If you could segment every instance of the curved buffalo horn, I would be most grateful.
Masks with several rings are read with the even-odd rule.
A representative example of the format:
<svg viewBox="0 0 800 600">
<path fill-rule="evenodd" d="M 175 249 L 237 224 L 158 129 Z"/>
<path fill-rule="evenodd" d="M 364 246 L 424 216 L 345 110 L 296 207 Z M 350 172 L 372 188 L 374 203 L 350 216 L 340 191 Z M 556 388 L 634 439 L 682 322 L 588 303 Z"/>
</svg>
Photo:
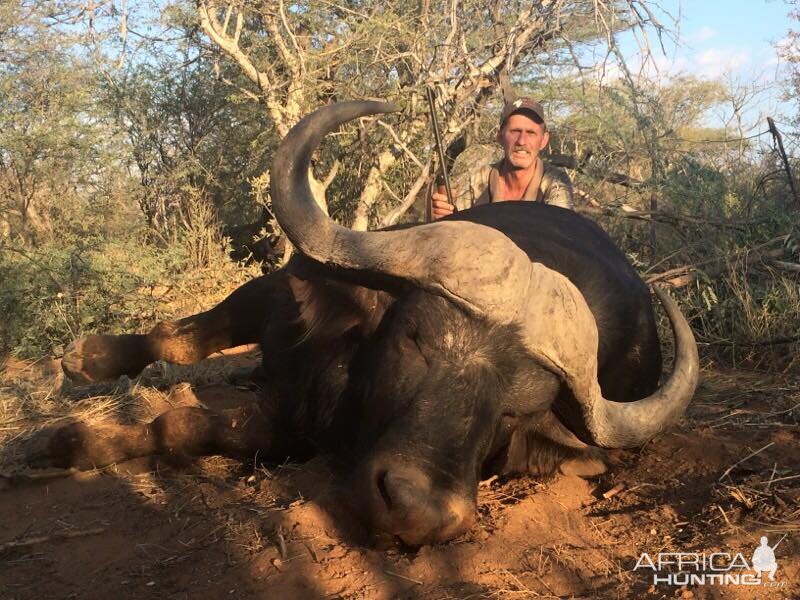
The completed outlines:
<svg viewBox="0 0 800 600">
<path fill-rule="evenodd" d="M 699 378 L 699 356 L 693 333 L 682 313 L 669 295 L 658 286 L 654 286 L 653 290 L 658 297 L 668 316 L 675 340 L 675 360 L 672 374 L 656 392 L 646 398 L 630 403 L 611 402 L 596 397 L 596 414 L 592 420 L 595 427 L 592 436 L 597 444 L 611 448 L 617 448 L 637 446 L 657 435 L 665 426 L 674 422 L 682 415 L 697 386 Z"/>
<path fill-rule="evenodd" d="M 624 448 L 640 446 L 658 434 L 666 427 L 679 419 L 694 394 L 699 378 L 699 357 L 694 337 L 690 327 L 676 304 L 665 291 L 654 285 L 653 290 L 659 299 L 669 319 L 675 341 L 675 357 L 673 371 L 661 387 L 648 397 L 632 402 L 614 402 L 603 398 L 596 375 L 596 358 L 591 359 L 592 373 L 584 373 L 581 381 L 569 382 L 582 414 L 582 422 L 577 429 L 581 429 L 580 425 L 584 426 L 590 442 L 606 448 Z"/>
<path fill-rule="evenodd" d="M 463 222 L 440 222 L 398 231 L 363 232 L 350 230 L 337 224 L 319 209 L 313 197 L 308 179 L 311 156 L 323 137 L 338 126 L 357 117 L 397 110 L 393 104 L 365 101 L 351 101 L 326 106 L 304 118 L 289 132 L 273 157 L 270 184 L 275 216 L 291 242 L 304 254 L 324 264 L 338 268 L 402 280 L 447 298 L 465 310 L 478 315 L 490 314 L 502 320 L 510 302 L 522 302 L 525 287 L 520 285 L 516 298 L 507 281 L 528 281 L 531 263 L 526 255 L 501 232 L 481 225 Z"/>
<path fill-rule="evenodd" d="M 641 446 L 678 419 L 693 396 L 699 379 L 699 358 L 693 333 L 678 307 L 664 291 L 654 288 L 668 316 L 675 339 L 675 359 L 672 373 L 660 388 L 648 397 L 632 402 L 615 402 L 604 398 L 599 385 L 597 356 L 599 339 L 595 320 L 580 291 L 565 277 L 537 263 L 533 263 L 526 304 L 520 312 L 518 323 L 526 347 L 543 365 L 562 377 L 572 393 L 581 416 L 581 423 L 570 422 L 575 433 L 589 443 L 608 448 L 625 448 Z"/>
<path fill-rule="evenodd" d="M 323 137 L 338 126 L 357 117 L 397 110 L 391 103 L 355 101 L 326 106 L 306 117 L 288 133 L 272 160 L 271 181 L 273 208 L 278 221 L 292 243 L 305 255 L 333 268 L 356 272 L 365 280 L 392 278 L 404 281 L 444 297 L 470 313 L 499 323 L 516 325 L 529 352 L 566 382 L 576 400 L 583 422 L 576 433 L 602 447 L 635 447 L 643 444 L 682 414 L 697 385 L 699 361 L 693 335 L 680 311 L 665 294 L 657 291 L 670 319 L 676 339 L 676 357 L 673 373 L 664 385 L 648 398 L 624 404 L 603 399 L 597 376 L 598 330 L 592 314 L 580 291 L 563 275 L 534 262 L 500 231 L 467 221 L 438 222 L 398 231 L 358 232 L 339 226 L 319 209 L 312 194 L 308 179 L 311 156 Z"/>
</svg>

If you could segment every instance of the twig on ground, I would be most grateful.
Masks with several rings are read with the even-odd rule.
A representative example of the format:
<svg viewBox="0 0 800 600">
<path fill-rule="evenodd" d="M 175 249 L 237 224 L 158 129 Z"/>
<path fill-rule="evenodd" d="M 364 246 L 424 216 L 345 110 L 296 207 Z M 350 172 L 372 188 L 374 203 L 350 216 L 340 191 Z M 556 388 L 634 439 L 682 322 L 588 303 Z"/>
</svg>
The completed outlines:
<svg viewBox="0 0 800 600">
<path fill-rule="evenodd" d="M 719 477 L 718 481 L 722 481 L 728 474 L 739 465 L 770 447 L 775 443 L 771 442 L 757 450 L 752 452 L 732 465 Z"/>
<path fill-rule="evenodd" d="M 772 479 L 772 477 L 768 483 L 767 481 L 768 485 L 767 489 L 769 489 L 769 485 L 778 482 L 792 480 L 800 478 L 800 473 L 799 475 L 795 475 L 776 478 Z M 759 482 L 759 483 L 755 485 L 760 485 L 766 483 L 764 482 Z"/>
<path fill-rule="evenodd" d="M 800 407 L 800 403 L 798 403 L 791 407 L 791 408 L 783 410 L 770 413 L 762 416 L 766 417 L 772 417 L 785 414 L 792 412 Z"/>
<path fill-rule="evenodd" d="M 7 542 L 0 545 L 0 553 L 11 548 L 28 547 L 36 544 L 45 543 L 56 540 L 78 538 L 101 534 L 105 532 L 105 528 L 94 528 L 94 529 L 74 531 L 61 532 L 47 536 L 31 537 L 26 539 Z"/>
<path fill-rule="evenodd" d="M 498 475 L 493 475 L 487 479 L 480 482 L 479 485 L 480 488 L 486 488 L 491 487 L 491 484 L 498 479 Z"/>
<path fill-rule="evenodd" d="M 766 489 L 768 491 L 773 481 L 776 472 L 777 466 L 777 462 L 775 462 L 772 470 L 770 478 L 767 484 Z"/>
<path fill-rule="evenodd" d="M 287 549 L 285 539 L 283 535 L 282 526 L 278 525 L 276 529 L 275 535 L 279 551 L 281 558 L 285 560 L 287 557 Z"/>
<path fill-rule="evenodd" d="M 595 504 L 603 500 L 607 500 L 617 495 L 626 489 L 626 483 L 619 483 L 602 494 L 598 497 L 593 497 L 587 501 L 582 504 L 583 507 L 590 507 Z M 629 491 L 636 489 L 637 488 L 632 488 Z"/>
<path fill-rule="evenodd" d="M 716 505 L 729 527 L 734 528 L 727 515 L 723 508 L 719 505 Z"/>
<path fill-rule="evenodd" d="M 423 585 L 422 581 L 417 580 L 389 570 L 384 570 L 385 574 L 396 577 L 417 585 Z"/>
<path fill-rule="evenodd" d="M 10 485 L 26 482 L 38 481 L 65 478 L 72 476 L 78 473 L 78 469 L 71 468 L 69 469 L 61 469 L 56 471 L 34 472 L 22 472 L 0 473 L 0 482 L 5 481 Z"/>
<path fill-rule="evenodd" d="M 625 483 L 619 483 L 604 493 L 602 495 L 603 499 L 609 499 L 623 491 L 626 487 Z"/>
<path fill-rule="evenodd" d="M 542 585 L 552 596 L 553 597 L 557 598 L 558 597 L 555 593 L 554 591 L 538 573 L 534 574 L 537 579 Z"/>
</svg>

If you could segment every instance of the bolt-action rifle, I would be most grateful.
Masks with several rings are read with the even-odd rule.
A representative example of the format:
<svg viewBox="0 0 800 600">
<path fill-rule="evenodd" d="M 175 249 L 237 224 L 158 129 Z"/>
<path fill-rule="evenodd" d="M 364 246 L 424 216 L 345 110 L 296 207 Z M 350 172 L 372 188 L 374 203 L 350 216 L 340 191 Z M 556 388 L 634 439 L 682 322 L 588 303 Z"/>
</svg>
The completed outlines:
<svg viewBox="0 0 800 600">
<path fill-rule="evenodd" d="M 427 86 L 427 97 L 429 106 L 429 110 L 438 154 L 440 170 L 440 176 L 436 178 L 437 193 L 446 193 L 449 202 L 456 210 L 449 179 L 444 147 L 442 141 L 435 106 L 435 93 L 432 87 Z M 432 221 L 432 211 L 431 198 L 429 197 L 427 201 L 427 221 Z"/>
</svg>

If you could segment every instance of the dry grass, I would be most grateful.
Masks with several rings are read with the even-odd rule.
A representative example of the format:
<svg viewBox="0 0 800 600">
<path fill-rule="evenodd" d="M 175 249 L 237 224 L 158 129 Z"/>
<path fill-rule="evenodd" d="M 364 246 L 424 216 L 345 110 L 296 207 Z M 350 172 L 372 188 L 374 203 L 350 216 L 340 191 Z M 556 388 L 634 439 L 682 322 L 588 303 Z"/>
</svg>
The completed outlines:
<svg viewBox="0 0 800 600">
<path fill-rule="evenodd" d="M 50 427 L 71 419 L 79 419 L 92 424 L 125 412 L 134 400 L 124 384 L 116 383 L 110 386 L 93 386 L 84 390 L 80 397 L 72 398 L 63 392 L 69 388 L 58 366 L 52 361 L 45 362 L 19 361 L 9 357 L 0 371 L 0 467 L 7 468 L 18 465 L 21 458 L 22 442 L 34 432 L 45 427 Z"/>
<path fill-rule="evenodd" d="M 796 274 L 787 274 L 762 264 L 752 265 L 743 260 L 730 266 L 727 275 L 718 282 L 715 289 L 710 286 L 699 285 L 697 296 L 705 299 L 697 309 L 693 324 L 709 355 L 716 355 L 735 368 L 755 369 L 786 374 L 797 371 L 800 343 L 796 338 L 800 323 L 800 288 Z"/>
<path fill-rule="evenodd" d="M 800 418 L 800 381 L 797 377 L 767 376 L 754 374 L 744 375 L 740 372 L 715 372 L 706 374 L 703 386 L 690 410 L 690 419 L 716 433 L 744 440 L 736 458 L 721 472 L 698 527 L 706 530 L 711 522 L 721 533 L 740 534 L 755 531 L 781 535 L 800 531 L 800 475 L 796 463 L 781 454 L 781 446 L 796 441 L 796 431 Z"/>
<path fill-rule="evenodd" d="M 149 421 L 170 408 L 197 402 L 190 390 L 227 381 L 242 367 L 240 361 L 228 359 L 228 355 L 239 357 L 243 349 L 239 349 L 235 352 L 227 351 L 195 365 L 183 366 L 160 362 L 150 366 L 138 377 L 132 380 L 124 376 L 113 382 L 77 387 L 64 377 L 58 360 L 38 361 L 22 361 L 7 357 L 0 365 L 0 468 L 6 470 L 20 466 L 26 440 L 38 431 L 71 421 L 80 421 L 92 425 L 104 422 L 127 424 Z"/>
</svg>

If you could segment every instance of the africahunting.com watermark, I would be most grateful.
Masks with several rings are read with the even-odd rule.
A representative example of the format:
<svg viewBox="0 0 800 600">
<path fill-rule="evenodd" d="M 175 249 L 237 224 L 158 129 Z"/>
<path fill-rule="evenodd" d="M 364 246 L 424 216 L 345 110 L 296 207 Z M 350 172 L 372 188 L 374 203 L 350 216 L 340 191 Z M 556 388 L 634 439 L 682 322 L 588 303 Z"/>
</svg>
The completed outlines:
<svg viewBox="0 0 800 600">
<path fill-rule="evenodd" d="M 759 546 L 755 548 L 749 560 L 744 553 L 718 552 L 670 552 L 653 554 L 643 553 L 639 558 L 633 570 L 648 573 L 653 585 L 679 586 L 732 585 L 780 587 L 787 585 L 777 574 L 779 569 L 775 554 L 776 549 L 786 536 L 784 535 L 777 543 L 771 546 L 767 537 L 761 537 Z"/>
</svg>

